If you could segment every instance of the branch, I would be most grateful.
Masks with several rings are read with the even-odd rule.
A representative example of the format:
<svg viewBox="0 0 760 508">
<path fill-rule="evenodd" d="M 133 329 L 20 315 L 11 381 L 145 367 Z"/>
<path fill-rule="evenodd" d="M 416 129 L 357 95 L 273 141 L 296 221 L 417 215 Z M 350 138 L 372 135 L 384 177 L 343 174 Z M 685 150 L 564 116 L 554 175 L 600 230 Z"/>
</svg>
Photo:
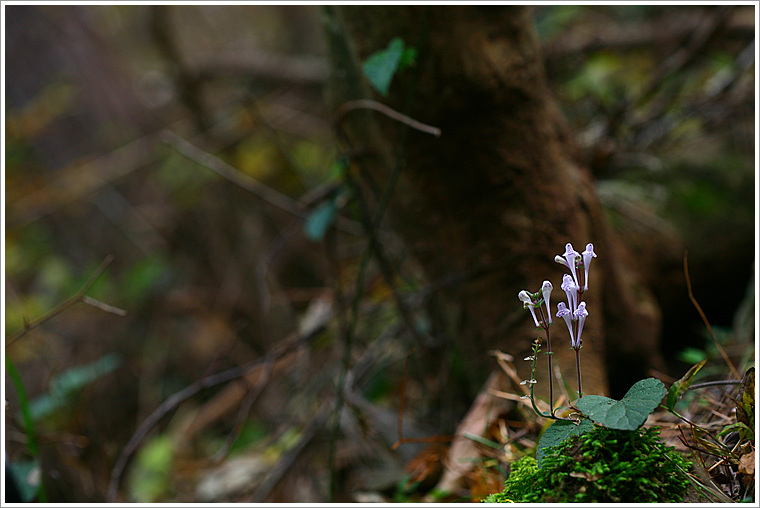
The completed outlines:
<svg viewBox="0 0 760 508">
<path fill-rule="evenodd" d="M 108 255 L 86 282 L 79 291 L 65 301 L 38 318 L 30 322 L 26 323 L 22 329 L 18 330 L 6 339 L 5 347 L 8 347 L 32 330 L 40 326 L 54 317 L 68 309 L 68 308 L 81 301 L 90 305 L 111 313 L 122 316 L 126 316 L 126 311 L 106 304 L 87 296 L 86 294 L 104 272 L 114 259 L 113 255 Z"/>
<path fill-rule="evenodd" d="M 160 139 L 182 156 L 212 171 L 223 178 L 251 193 L 268 203 L 303 220 L 308 216 L 304 206 L 297 201 L 265 185 L 236 169 L 221 159 L 201 149 L 169 130 L 160 133 Z M 342 231 L 353 235 L 360 236 L 362 230 L 360 226 L 352 221 L 344 220 L 336 220 L 335 227 Z"/>
<path fill-rule="evenodd" d="M 693 294 L 688 268 L 687 257 L 688 251 L 684 251 L 684 271 L 687 287 L 688 295 L 692 303 L 695 307 L 706 326 L 715 346 L 718 350 L 727 365 L 736 379 L 741 379 L 741 378 L 733 364 L 730 360 L 722 347 L 719 343 L 705 314 Z"/>
<path fill-rule="evenodd" d="M 417 130 L 438 137 L 442 134 L 440 128 L 425 124 L 403 114 L 383 104 L 373 100 L 366 99 L 344 102 L 336 111 L 334 117 L 335 124 L 339 130 L 347 114 L 351 111 L 358 109 L 368 109 L 376 111 L 390 118 Z"/>
</svg>

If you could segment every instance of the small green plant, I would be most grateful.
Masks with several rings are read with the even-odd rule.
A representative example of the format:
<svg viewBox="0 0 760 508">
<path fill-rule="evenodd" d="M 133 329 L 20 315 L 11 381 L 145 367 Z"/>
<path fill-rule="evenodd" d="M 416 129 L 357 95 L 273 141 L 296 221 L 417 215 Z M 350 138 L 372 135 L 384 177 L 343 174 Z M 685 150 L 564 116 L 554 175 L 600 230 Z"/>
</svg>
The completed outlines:
<svg viewBox="0 0 760 508">
<path fill-rule="evenodd" d="M 612 429 L 594 425 L 591 431 L 567 439 L 547 453 L 540 468 L 536 459 L 526 456 L 512 464 L 512 470 L 503 492 L 488 496 L 483 502 L 545 503 L 550 502 L 682 502 L 690 482 L 679 471 L 689 469 L 690 464 L 670 447 L 666 446 L 658 437 L 659 431 L 655 428 L 640 429 L 631 431 Z"/>
<path fill-rule="evenodd" d="M 572 411 L 568 416 L 559 416 L 554 405 L 551 329 L 553 323 L 550 300 L 553 287 L 550 281 L 544 281 L 539 292 L 520 291 L 518 298 L 529 311 L 537 328 L 543 329 L 547 347 L 549 390 L 549 411 L 539 411 L 534 396 L 537 365 L 543 341 L 540 337 L 533 341 L 532 352 L 525 360 L 532 362 L 530 378 L 521 382 L 528 385 L 531 406 L 538 416 L 554 420 L 539 439 L 535 458 L 524 458 L 516 462 L 503 492 L 487 497 L 486 502 L 668 502 L 681 500 L 689 483 L 685 473 L 692 465 L 660 440 L 656 429 L 641 429 L 648 416 L 655 410 L 668 392 L 660 380 L 648 378 L 635 383 L 621 400 L 583 393 L 580 354 L 583 345 L 582 332 L 589 313 L 583 300 L 584 293 L 589 290 L 590 262 L 598 256 L 590 242 L 583 253 L 576 252 L 571 243 L 566 243 L 564 255 L 555 257 L 555 261 L 569 269 L 570 273 L 564 275 L 561 287 L 568 299 L 558 303 L 556 316 L 564 320 L 570 335 L 570 346 L 575 352 L 578 393 L 578 400 L 569 404 Z M 693 375 L 670 391 L 669 399 L 677 400 L 688 386 Z"/>
</svg>

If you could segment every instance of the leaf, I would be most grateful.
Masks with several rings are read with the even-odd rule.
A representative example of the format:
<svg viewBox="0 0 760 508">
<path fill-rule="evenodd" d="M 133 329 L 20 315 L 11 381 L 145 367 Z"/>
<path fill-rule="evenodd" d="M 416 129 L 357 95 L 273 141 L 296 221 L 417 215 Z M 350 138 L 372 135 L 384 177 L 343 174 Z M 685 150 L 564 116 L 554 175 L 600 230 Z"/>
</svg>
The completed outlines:
<svg viewBox="0 0 760 508">
<path fill-rule="evenodd" d="M 30 405 L 31 417 L 35 420 L 48 416 L 60 408 L 66 406 L 69 398 L 85 386 L 117 368 L 121 362 L 116 354 L 109 354 L 88 365 L 71 368 L 65 371 L 61 375 L 51 382 L 49 392 L 33 400 Z"/>
<path fill-rule="evenodd" d="M 620 402 L 603 396 L 591 395 L 585 396 L 577 401 L 576 406 L 582 413 L 590 418 L 595 422 L 609 428 L 621 430 L 634 430 L 641 426 L 658 405 L 667 391 L 661 381 L 653 378 L 648 378 L 635 383 Z"/>
<path fill-rule="evenodd" d="M 747 433 L 744 435 L 752 435 L 753 430 L 745 424 L 741 422 L 730 424 L 723 428 L 715 437 L 721 437 L 726 435 L 732 432 Z"/>
<path fill-rule="evenodd" d="M 688 389 L 698 371 L 703 367 L 707 360 L 708 359 L 703 359 L 702 361 L 691 367 L 683 377 L 674 383 L 669 390 L 666 402 L 666 407 L 670 410 L 674 409 L 675 404 Z"/>
<path fill-rule="evenodd" d="M 386 49 L 377 52 L 370 56 L 364 63 L 363 68 L 365 74 L 374 88 L 383 96 L 387 96 L 391 81 L 399 67 L 405 55 L 405 49 L 403 40 L 398 37 L 394 37 L 389 43 Z M 407 60 L 410 58 L 407 54 Z"/>
<path fill-rule="evenodd" d="M 466 431 L 463 435 L 464 438 L 470 439 L 478 443 L 491 448 L 495 449 L 499 449 L 500 445 L 493 441 L 475 434 Z"/>
<path fill-rule="evenodd" d="M 749 428 L 754 428 L 755 385 L 755 370 L 753 366 L 746 372 L 742 382 L 742 392 L 736 407 L 737 420 L 742 423 L 746 424 Z"/>
<path fill-rule="evenodd" d="M 314 241 L 321 241 L 324 237 L 325 233 L 335 220 L 338 208 L 335 200 L 331 199 L 322 203 L 312 211 L 306 219 L 304 225 L 304 230 L 307 237 Z"/>
<path fill-rule="evenodd" d="M 569 437 L 581 435 L 593 429 L 593 425 L 590 420 L 584 419 L 577 425 L 573 422 L 562 420 L 558 420 L 552 423 L 544 432 L 538 443 L 536 457 L 540 469 L 542 460 L 549 448 L 557 446 Z"/>
</svg>

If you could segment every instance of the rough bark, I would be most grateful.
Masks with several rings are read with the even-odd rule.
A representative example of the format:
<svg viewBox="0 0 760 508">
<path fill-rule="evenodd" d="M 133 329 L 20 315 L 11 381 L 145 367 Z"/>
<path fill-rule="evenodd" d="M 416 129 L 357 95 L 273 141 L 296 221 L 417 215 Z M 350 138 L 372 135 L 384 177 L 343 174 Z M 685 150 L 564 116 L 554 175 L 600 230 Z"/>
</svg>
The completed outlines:
<svg viewBox="0 0 760 508">
<path fill-rule="evenodd" d="M 529 315 L 516 298 L 521 288 L 536 292 L 546 278 L 555 285 L 554 304 L 565 296 L 559 287 L 564 269 L 552 260 L 570 240 L 579 251 L 593 241 L 599 256 L 592 267 L 591 288 L 585 298 L 590 313 L 584 333 L 583 366 L 585 393 L 620 393 L 642 376 L 659 357 L 657 343 L 660 315 L 651 297 L 626 267 L 626 252 L 605 220 L 589 171 L 576 163 L 574 146 L 549 91 L 529 8 L 510 6 L 364 6 L 326 9 L 325 16 L 333 68 L 331 98 L 336 107 L 345 100 L 370 97 L 443 130 L 440 139 L 414 131 L 374 115 L 353 115 L 348 123 L 353 144 L 369 148 L 374 156 L 365 161 L 375 182 L 386 183 L 403 143 L 403 172 L 390 207 L 393 224 L 432 282 L 456 274 L 462 282 L 443 291 L 442 297 L 462 311 L 455 330 L 456 348 L 482 382 L 495 362 L 487 353 L 495 347 L 522 359 L 536 333 Z M 388 98 L 373 97 L 363 83 L 358 62 L 384 47 L 396 35 L 418 50 L 417 67 L 395 76 Z M 564 325 L 552 327 L 554 358 L 568 380 L 575 380 L 575 361 Z"/>
</svg>

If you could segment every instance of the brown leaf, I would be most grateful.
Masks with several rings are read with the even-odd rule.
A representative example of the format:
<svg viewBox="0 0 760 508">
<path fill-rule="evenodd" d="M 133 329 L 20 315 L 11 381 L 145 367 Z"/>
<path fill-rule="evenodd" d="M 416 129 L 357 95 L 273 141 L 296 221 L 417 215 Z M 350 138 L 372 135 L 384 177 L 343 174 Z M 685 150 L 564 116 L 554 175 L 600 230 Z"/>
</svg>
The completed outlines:
<svg viewBox="0 0 760 508">
<path fill-rule="evenodd" d="M 414 483 L 420 482 L 420 490 L 427 490 L 433 487 L 440 477 L 443 470 L 443 460 L 447 451 L 447 447 L 441 443 L 434 443 L 424 449 L 405 465 L 405 469 L 409 474 L 409 480 L 406 486 L 407 490 Z"/>
<path fill-rule="evenodd" d="M 754 475 L 755 471 L 755 452 L 754 450 L 750 452 L 742 455 L 739 461 L 739 472 L 745 474 L 750 475 Z"/>
</svg>

